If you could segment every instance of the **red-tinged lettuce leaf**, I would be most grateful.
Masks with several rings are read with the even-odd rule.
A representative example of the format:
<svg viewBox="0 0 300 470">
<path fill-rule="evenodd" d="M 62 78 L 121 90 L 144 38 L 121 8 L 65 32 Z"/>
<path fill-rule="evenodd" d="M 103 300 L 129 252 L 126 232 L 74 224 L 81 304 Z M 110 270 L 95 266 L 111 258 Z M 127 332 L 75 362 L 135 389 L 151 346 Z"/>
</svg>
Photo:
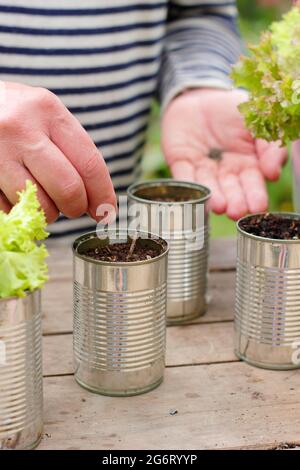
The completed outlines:
<svg viewBox="0 0 300 470">
<path fill-rule="evenodd" d="M 274 23 L 271 27 L 269 32 L 263 34 L 258 45 L 250 47 L 250 56 L 242 57 L 239 63 L 234 66 L 232 73 L 232 78 L 237 86 L 247 89 L 249 93 L 249 100 L 241 105 L 240 109 L 245 118 L 246 125 L 256 137 L 263 138 L 269 141 L 281 140 L 284 144 L 300 138 L 300 7 L 296 6 L 283 17 L 282 21 Z"/>
</svg>

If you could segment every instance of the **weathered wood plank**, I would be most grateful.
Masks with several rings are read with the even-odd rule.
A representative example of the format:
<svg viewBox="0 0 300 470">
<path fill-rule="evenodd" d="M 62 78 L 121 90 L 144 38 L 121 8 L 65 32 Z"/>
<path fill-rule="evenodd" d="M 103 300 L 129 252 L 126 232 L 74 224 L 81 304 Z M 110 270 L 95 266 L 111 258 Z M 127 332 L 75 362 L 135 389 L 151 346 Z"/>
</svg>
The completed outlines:
<svg viewBox="0 0 300 470">
<path fill-rule="evenodd" d="M 61 279 L 54 282 L 50 282 L 46 284 L 42 292 L 42 321 L 43 333 L 49 334 L 67 332 L 72 332 L 73 328 L 72 307 L 73 300 L 72 281 Z"/>
<path fill-rule="evenodd" d="M 198 324 L 167 328 L 167 349 L 166 362 L 167 366 L 174 366 L 192 364 L 207 364 L 211 363 L 237 361 L 233 351 L 233 322 L 228 323 Z"/>
<path fill-rule="evenodd" d="M 229 239 L 223 238 L 225 239 L 217 239 L 211 240 L 210 245 L 210 269 L 215 271 L 222 270 L 232 270 L 236 268 L 236 239 Z"/>
<path fill-rule="evenodd" d="M 45 334 L 63 333 L 72 331 L 72 283 L 71 279 L 58 279 L 55 281 L 47 283 L 43 291 L 43 330 Z M 225 321 L 229 321 L 233 319 L 234 303 L 234 292 L 235 272 L 211 272 L 209 280 L 209 292 L 211 299 L 207 314 L 198 319 L 193 323 L 207 323 Z"/>
<path fill-rule="evenodd" d="M 53 279 L 63 279 L 72 277 L 72 253 L 71 246 L 74 238 L 66 238 L 68 239 L 50 240 L 46 242 L 49 250 L 50 256 L 48 259 L 50 278 Z M 236 241 L 232 239 L 219 239 L 210 241 L 210 268 L 215 271 L 222 270 L 231 270 L 235 269 L 236 263 Z"/>
<path fill-rule="evenodd" d="M 72 350 L 73 346 L 72 344 L 73 338 L 73 334 L 62 334 L 64 335 L 43 336 L 43 375 L 45 376 L 64 375 L 73 373 L 73 354 Z"/>
<path fill-rule="evenodd" d="M 63 239 L 59 240 L 50 240 L 46 242 L 47 247 L 50 255 L 47 260 L 49 268 L 49 275 L 51 281 L 59 279 L 72 279 L 72 258 L 71 241 L 67 241 Z"/>
<path fill-rule="evenodd" d="M 70 376 L 46 378 L 44 382 L 45 388 L 45 431 L 47 435 L 41 443 L 40 449 L 215 449 L 256 447 L 272 447 L 281 442 L 299 442 L 300 410 L 300 374 L 296 372 L 275 372 L 253 368 L 243 363 L 167 368 L 165 380 L 160 388 L 148 394 L 130 398 L 114 398 L 98 396 L 81 389 Z M 170 410 L 177 409 L 177 414 L 170 415 Z"/>
<path fill-rule="evenodd" d="M 237 360 L 233 352 L 233 327 L 232 323 L 214 323 L 216 324 L 193 325 L 168 328 L 167 333 L 167 351 L 166 362 L 167 366 L 173 366 L 193 364 L 204 364 L 222 362 L 228 362 Z M 62 335 L 47 336 L 43 338 L 44 354 L 44 375 L 48 375 L 73 374 L 72 353 L 72 334 Z"/>
<path fill-rule="evenodd" d="M 235 272 L 228 271 L 230 272 L 210 272 L 209 276 L 208 289 L 209 305 L 206 314 L 191 323 L 203 323 L 231 321 L 234 317 L 235 286 Z"/>
</svg>

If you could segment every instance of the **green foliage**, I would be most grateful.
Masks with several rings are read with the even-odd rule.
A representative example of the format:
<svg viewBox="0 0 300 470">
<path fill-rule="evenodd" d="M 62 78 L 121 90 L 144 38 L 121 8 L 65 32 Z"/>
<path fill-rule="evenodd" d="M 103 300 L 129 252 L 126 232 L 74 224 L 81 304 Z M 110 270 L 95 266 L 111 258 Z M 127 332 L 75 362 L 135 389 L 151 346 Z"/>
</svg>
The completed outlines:
<svg viewBox="0 0 300 470">
<path fill-rule="evenodd" d="M 250 55 L 242 57 L 239 63 L 233 68 L 232 76 L 236 86 L 246 88 L 249 92 L 249 101 L 241 105 L 240 109 L 245 117 L 246 124 L 256 137 L 264 138 L 269 141 L 280 140 L 285 143 L 299 138 L 300 132 L 300 68 L 299 64 L 300 50 L 300 7 L 295 7 L 284 16 L 282 21 L 273 23 L 268 32 L 262 34 L 260 44 L 249 47 Z"/>
<path fill-rule="evenodd" d="M 40 205 L 36 195 L 37 189 L 35 185 L 28 181 L 25 190 L 19 194 L 19 201 L 12 209 L 8 215 L 0 210 L 0 298 L 5 298 L 13 296 L 22 297 L 26 295 L 26 291 L 32 291 L 42 286 L 47 279 L 47 266 L 45 259 L 48 255 L 45 245 L 37 246 L 36 241 L 41 240 L 47 237 L 45 215 L 40 209 Z"/>
</svg>

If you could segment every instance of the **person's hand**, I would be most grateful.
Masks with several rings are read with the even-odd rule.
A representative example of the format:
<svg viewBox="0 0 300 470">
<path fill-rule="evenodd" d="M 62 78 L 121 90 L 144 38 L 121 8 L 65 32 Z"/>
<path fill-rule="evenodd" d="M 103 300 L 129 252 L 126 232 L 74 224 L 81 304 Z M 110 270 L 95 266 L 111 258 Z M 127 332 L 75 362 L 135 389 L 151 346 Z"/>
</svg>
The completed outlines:
<svg viewBox="0 0 300 470">
<path fill-rule="evenodd" d="M 185 92 L 172 100 L 165 110 L 162 121 L 162 146 L 167 162 L 170 166 L 173 177 L 180 180 L 188 180 L 200 183 L 207 186 L 212 190 L 211 207 L 213 211 L 219 214 L 226 212 L 229 217 L 235 220 L 250 212 L 254 213 L 267 210 L 268 200 L 265 178 L 274 181 L 279 178 L 282 166 L 287 158 L 287 150 L 282 148 L 276 143 L 268 143 L 262 140 L 255 140 L 245 126 L 242 116 L 237 107 L 239 103 L 248 98 L 246 93 L 239 90 L 230 91 L 213 89 L 197 89 Z"/>
<path fill-rule="evenodd" d="M 8 212 L 17 201 L 17 191 L 24 189 L 26 180 L 31 179 L 38 187 L 38 196 L 47 218 L 48 222 L 54 222 L 60 211 L 69 217 L 76 217 L 88 212 L 95 219 L 97 208 L 101 203 L 107 203 L 115 205 L 115 194 L 108 170 L 102 156 L 86 132 L 77 120 L 54 94 L 45 89 L 17 84 L 0 82 L 0 209 Z"/>
</svg>

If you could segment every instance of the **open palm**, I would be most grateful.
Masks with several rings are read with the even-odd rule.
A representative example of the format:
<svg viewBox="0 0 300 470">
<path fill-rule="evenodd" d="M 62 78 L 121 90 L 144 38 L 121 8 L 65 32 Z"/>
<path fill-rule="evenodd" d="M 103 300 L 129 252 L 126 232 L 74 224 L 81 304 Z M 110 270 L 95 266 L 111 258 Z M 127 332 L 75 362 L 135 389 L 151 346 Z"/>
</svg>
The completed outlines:
<svg viewBox="0 0 300 470">
<path fill-rule="evenodd" d="M 265 178 L 273 181 L 279 178 L 282 165 L 286 162 L 287 152 L 276 143 L 268 143 L 259 139 L 255 139 L 246 128 L 242 116 L 237 108 L 238 104 L 247 98 L 246 94 L 239 90 L 230 91 L 213 89 L 197 89 L 188 91 L 171 101 L 164 114 L 162 124 L 162 143 L 164 154 L 173 174 L 174 178 L 200 182 L 212 189 L 211 207 L 215 212 L 220 214 L 226 212 L 230 218 L 237 219 L 250 212 L 256 212 L 265 211 L 268 206 L 268 198 L 265 182 Z"/>
</svg>

